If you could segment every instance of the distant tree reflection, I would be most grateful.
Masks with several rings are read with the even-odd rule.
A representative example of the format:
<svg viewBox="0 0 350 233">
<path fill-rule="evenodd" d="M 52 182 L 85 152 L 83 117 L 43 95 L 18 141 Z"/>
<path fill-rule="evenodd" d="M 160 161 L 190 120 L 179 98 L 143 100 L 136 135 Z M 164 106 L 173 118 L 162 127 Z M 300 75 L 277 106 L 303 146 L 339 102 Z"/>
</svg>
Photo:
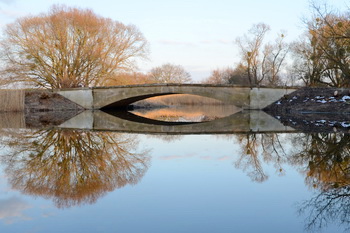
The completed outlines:
<svg viewBox="0 0 350 233">
<path fill-rule="evenodd" d="M 338 133 L 333 133 L 293 134 L 289 137 L 283 137 L 278 134 L 265 134 L 249 133 L 251 134 L 236 135 L 241 147 L 241 155 L 235 164 L 239 168 L 243 169 L 254 181 L 261 182 L 265 181 L 269 177 L 264 170 L 264 165 L 272 162 L 277 170 L 280 174 L 284 174 L 283 164 L 291 164 L 301 172 L 305 177 L 305 182 L 308 187 L 316 192 L 314 196 L 308 200 L 302 202 L 298 207 L 299 213 L 306 216 L 306 228 L 309 230 L 318 230 L 326 226 L 330 223 L 337 223 L 341 224 L 350 230 L 350 134 Z M 292 150 L 286 150 L 287 141 L 291 142 L 292 146 Z"/>
<path fill-rule="evenodd" d="M 306 134 L 298 139 L 296 143 L 302 145 L 302 150 L 291 157 L 292 164 L 298 167 L 306 176 L 306 183 L 311 187 L 317 188 L 323 191 L 344 186 L 350 185 L 350 134 L 320 133 L 315 134 Z"/>
<path fill-rule="evenodd" d="M 302 171 L 306 176 L 305 180 L 307 185 L 317 191 L 316 195 L 309 200 L 304 201 L 299 207 L 299 213 L 307 215 L 307 229 L 320 229 L 327 225 L 331 222 L 341 224 L 348 228 L 350 223 L 350 138 L 350 134 L 340 134 L 318 133 L 316 134 L 306 134 L 296 142 L 303 144 L 303 150 L 292 157 L 293 164 L 298 167 L 302 167 Z"/>
<path fill-rule="evenodd" d="M 235 166 L 239 168 L 248 173 L 248 176 L 253 180 L 257 182 L 263 182 L 268 179 L 268 175 L 265 172 L 263 168 L 263 163 L 272 162 L 276 168 L 276 172 L 283 176 L 284 170 L 282 166 L 286 159 L 286 154 L 282 145 L 278 134 L 273 133 L 269 134 L 265 134 L 249 133 L 250 134 L 237 135 L 237 139 L 241 146 L 241 151 L 239 159 L 235 162 Z"/>
<path fill-rule="evenodd" d="M 350 186 L 345 186 L 337 188 L 331 188 L 327 190 L 322 190 L 316 195 L 309 200 L 305 201 L 300 205 L 299 210 L 300 214 L 306 215 L 306 228 L 309 230 L 318 230 L 326 226 L 330 223 L 337 223 L 338 225 L 342 225 L 348 230 L 350 230 Z"/>
<path fill-rule="evenodd" d="M 26 194 L 37 195 L 52 199 L 57 207 L 68 207 L 85 203 L 93 203 L 105 193 L 124 186 L 127 184 L 136 184 L 143 176 L 147 170 L 149 161 L 148 151 L 143 151 L 139 153 L 134 152 L 138 143 L 135 137 L 122 134 L 107 132 L 94 132 L 74 130 L 63 130 L 51 129 L 49 130 L 26 130 L 21 133 L 7 137 L 4 141 L 8 147 L 10 153 L 1 157 L 7 166 L 5 170 L 14 189 L 19 190 Z"/>
</svg>

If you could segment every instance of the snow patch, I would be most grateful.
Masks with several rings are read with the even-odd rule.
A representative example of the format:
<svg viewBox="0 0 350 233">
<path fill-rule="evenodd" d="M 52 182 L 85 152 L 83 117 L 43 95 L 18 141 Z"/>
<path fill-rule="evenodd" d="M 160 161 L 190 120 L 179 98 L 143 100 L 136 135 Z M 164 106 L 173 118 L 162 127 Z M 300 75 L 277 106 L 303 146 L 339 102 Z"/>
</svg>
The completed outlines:
<svg viewBox="0 0 350 233">
<path fill-rule="evenodd" d="M 342 121 L 341 126 L 346 128 L 350 127 L 350 123 L 348 122 L 343 122 Z"/>
<path fill-rule="evenodd" d="M 341 100 L 341 101 L 346 102 L 346 100 L 350 100 L 350 96 L 345 95 L 347 96 L 343 96 Z"/>
</svg>

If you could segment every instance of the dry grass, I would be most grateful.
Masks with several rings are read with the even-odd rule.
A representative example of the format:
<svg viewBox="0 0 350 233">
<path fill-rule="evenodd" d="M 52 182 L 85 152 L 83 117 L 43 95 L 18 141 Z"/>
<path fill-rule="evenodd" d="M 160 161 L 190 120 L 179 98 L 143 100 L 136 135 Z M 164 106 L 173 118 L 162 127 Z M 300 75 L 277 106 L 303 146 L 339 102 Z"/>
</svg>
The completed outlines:
<svg viewBox="0 0 350 233">
<path fill-rule="evenodd" d="M 5 129 L 11 128 L 16 129 L 21 128 L 25 128 L 25 121 L 24 112 L 0 112 L 0 129 L 2 129 L 7 128 Z"/>
<path fill-rule="evenodd" d="M 209 106 L 201 105 L 197 105 L 195 106 L 184 106 L 165 108 L 157 108 L 144 111 L 145 110 L 135 110 L 131 112 L 135 114 L 147 118 L 159 120 L 171 121 L 175 121 L 180 118 L 185 119 L 192 121 L 207 121 L 225 117 L 233 114 L 239 111 L 240 109 L 232 105 L 213 105 Z"/>
<path fill-rule="evenodd" d="M 183 94 L 177 94 L 173 95 L 169 95 L 150 98 L 143 101 L 150 103 L 164 105 L 220 105 L 224 104 L 221 101 L 210 98 L 195 95 Z"/>
<path fill-rule="evenodd" d="M 23 111 L 24 109 L 25 90 L 8 90 L 2 89 L 4 90 L 0 90 L 0 112 L 12 112 Z"/>
</svg>

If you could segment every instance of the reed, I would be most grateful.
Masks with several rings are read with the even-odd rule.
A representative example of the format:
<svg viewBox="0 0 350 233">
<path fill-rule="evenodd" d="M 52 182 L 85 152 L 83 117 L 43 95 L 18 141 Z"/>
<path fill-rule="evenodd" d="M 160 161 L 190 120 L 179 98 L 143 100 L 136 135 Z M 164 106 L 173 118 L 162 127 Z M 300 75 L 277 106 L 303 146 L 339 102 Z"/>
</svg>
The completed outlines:
<svg viewBox="0 0 350 233">
<path fill-rule="evenodd" d="M 25 119 L 24 112 L 0 112 L 0 129 L 4 129 L 4 128 L 8 129 L 10 128 L 14 129 L 25 128 Z"/>
<path fill-rule="evenodd" d="M 206 97 L 199 96 L 195 95 L 183 94 L 178 94 L 174 95 L 170 95 L 155 97 L 150 98 L 144 101 L 146 102 L 155 104 L 172 105 L 220 105 L 224 104 L 221 101 Z"/>
<path fill-rule="evenodd" d="M 4 90 L 0 90 L 0 112 L 13 112 L 24 111 L 24 107 L 25 91 L 23 90 L 12 90 L 2 89 Z"/>
</svg>

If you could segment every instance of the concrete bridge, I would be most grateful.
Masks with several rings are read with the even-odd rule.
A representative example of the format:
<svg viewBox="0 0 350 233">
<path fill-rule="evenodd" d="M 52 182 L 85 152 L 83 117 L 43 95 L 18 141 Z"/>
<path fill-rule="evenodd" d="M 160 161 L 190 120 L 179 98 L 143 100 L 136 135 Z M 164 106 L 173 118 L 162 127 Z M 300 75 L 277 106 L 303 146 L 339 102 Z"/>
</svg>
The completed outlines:
<svg viewBox="0 0 350 233">
<path fill-rule="evenodd" d="M 57 90 L 56 92 L 87 109 L 120 108 L 122 108 L 137 101 L 152 97 L 173 94 L 191 94 L 201 96 L 208 97 L 222 101 L 224 103 L 234 105 L 243 109 L 262 109 L 281 98 L 283 96 L 296 90 L 296 88 L 284 88 L 280 87 L 276 88 L 260 87 L 254 87 L 254 88 L 229 85 L 216 85 L 194 84 L 153 84 L 149 85 L 134 85 L 124 86 L 104 87 L 65 89 Z"/>
</svg>

